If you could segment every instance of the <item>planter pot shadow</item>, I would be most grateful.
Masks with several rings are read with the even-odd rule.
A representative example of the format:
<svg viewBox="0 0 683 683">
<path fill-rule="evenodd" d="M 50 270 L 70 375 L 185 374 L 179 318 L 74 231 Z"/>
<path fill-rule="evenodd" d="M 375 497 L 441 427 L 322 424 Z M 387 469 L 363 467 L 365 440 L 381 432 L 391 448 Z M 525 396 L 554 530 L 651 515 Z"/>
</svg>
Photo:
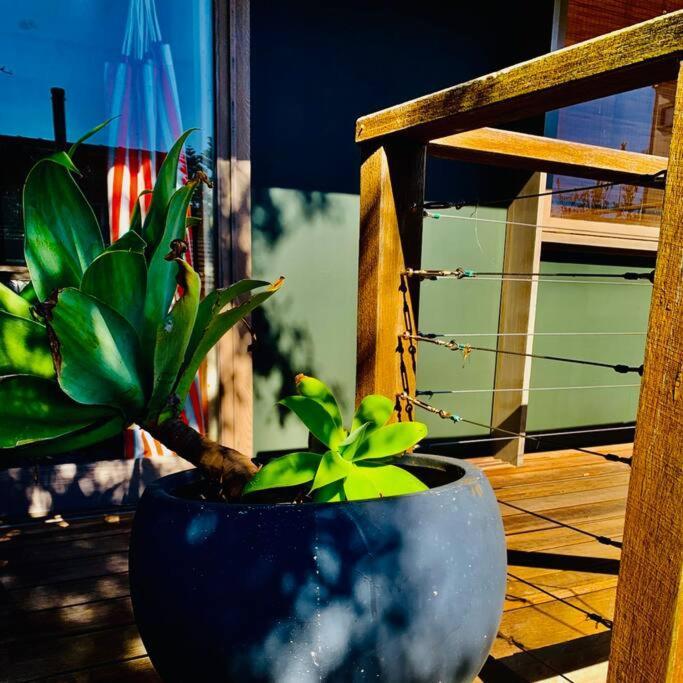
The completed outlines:
<svg viewBox="0 0 683 683">
<path fill-rule="evenodd" d="M 321 504 L 222 504 L 193 500 L 184 492 L 200 479 L 196 469 L 164 477 L 145 489 L 135 517 L 130 550 L 130 582 L 135 616 L 146 648 L 157 671 L 166 681 L 270 681 L 304 683 L 311 681 L 467 682 L 474 678 L 485 661 L 499 626 L 506 584 L 506 542 L 495 496 L 484 474 L 467 462 L 438 456 L 423 455 L 406 457 L 405 465 L 433 487 L 427 491 L 407 496 L 354 502 Z"/>
</svg>

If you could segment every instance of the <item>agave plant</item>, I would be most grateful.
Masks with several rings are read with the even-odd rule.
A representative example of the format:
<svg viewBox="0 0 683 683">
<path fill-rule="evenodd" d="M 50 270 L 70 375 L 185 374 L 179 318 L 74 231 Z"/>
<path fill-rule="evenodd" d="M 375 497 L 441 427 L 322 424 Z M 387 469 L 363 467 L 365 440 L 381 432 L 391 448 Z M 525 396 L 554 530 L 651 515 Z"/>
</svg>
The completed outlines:
<svg viewBox="0 0 683 683">
<path fill-rule="evenodd" d="M 226 495 L 236 496 L 257 468 L 247 456 L 209 440 L 184 423 L 178 415 L 205 355 L 229 329 L 270 297 L 280 286 L 282 279 L 272 284 L 259 280 L 244 280 L 200 298 L 200 277 L 182 257 L 190 200 L 199 183 L 208 179 L 200 174 L 177 190 L 177 168 L 182 147 L 191 130 L 179 137 L 162 164 L 152 193 L 150 210 L 142 221 L 138 200 L 128 233 L 106 248 L 94 212 L 73 178 L 78 171 L 72 160 L 79 144 L 106 125 L 102 124 L 81 138 L 66 152 L 59 152 L 38 162 L 28 174 L 24 189 L 25 256 L 32 282 L 19 294 L 0 284 L 0 402 L 3 414 L 0 424 L 0 448 L 33 455 L 57 454 L 96 444 L 136 422 L 176 453 L 223 483 Z"/>
<path fill-rule="evenodd" d="M 368 395 L 361 402 L 353 418 L 350 429 L 345 429 L 338 403 L 327 385 L 315 378 L 301 374 L 295 377 L 298 395 L 285 398 L 280 403 L 296 414 L 310 432 L 312 444 L 321 447 L 315 450 L 296 452 L 274 459 L 265 465 L 246 485 L 243 493 L 248 494 L 267 489 L 300 486 L 310 483 L 307 495 L 317 502 L 334 502 L 400 495 L 424 490 L 428 487 L 412 474 L 394 464 L 406 450 L 412 447 L 427 434 L 427 426 L 420 422 L 387 423 L 394 410 L 393 401 L 381 395 Z"/>
</svg>

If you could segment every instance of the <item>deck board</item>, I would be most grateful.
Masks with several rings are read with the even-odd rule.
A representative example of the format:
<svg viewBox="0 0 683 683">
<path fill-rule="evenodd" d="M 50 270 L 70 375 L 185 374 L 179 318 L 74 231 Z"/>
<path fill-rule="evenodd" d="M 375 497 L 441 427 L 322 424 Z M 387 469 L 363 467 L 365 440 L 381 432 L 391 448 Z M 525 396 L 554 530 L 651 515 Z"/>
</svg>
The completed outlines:
<svg viewBox="0 0 683 683">
<path fill-rule="evenodd" d="M 558 452 L 527 454 L 523 467 L 515 468 L 488 457 L 472 460 L 485 471 L 498 496 L 508 544 L 509 573 L 516 578 L 509 578 L 503 618 L 492 654 L 478 680 L 484 683 L 517 683 L 568 680 L 578 683 L 602 683 L 606 678 L 610 630 L 593 622 L 571 604 L 611 619 L 613 614 L 620 549 L 581 532 L 586 532 L 618 542 L 622 535 L 629 465 L 607 461 L 598 456 L 575 451 Z M 127 548 L 133 512 L 103 511 L 86 519 L 60 519 L 0 528 L 0 670 L 7 681 L 159 681 L 135 627 L 128 589 Z M 594 449 L 629 457 L 631 445 L 621 445 Z"/>
<path fill-rule="evenodd" d="M 492 652 L 497 668 L 488 676 L 489 666 L 481 674 L 482 683 L 504 681 L 572 681 L 576 683 L 601 683 L 606 680 L 610 632 L 604 625 L 595 623 L 570 604 L 611 620 L 613 616 L 620 549 L 581 532 L 589 532 L 619 544 L 623 530 L 625 505 L 630 467 L 625 463 L 604 461 L 600 456 L 570 451 L 526 455 L 524 466 L 517 468 L 492 461 L 481 463 L 500 501 L 512 503 L 525 512 L 501 504 L 508 547 L 509 574 L 534 584 L 530 586 L 509 576 L 504 615 Z M 593 449 L 630 458 L 632 448 L 630 444 Z M 532 513 L 540 514 L 549 519 L 541 519 Z M 569 604 L 553 598 L 565 598 Z"/>
</svg>

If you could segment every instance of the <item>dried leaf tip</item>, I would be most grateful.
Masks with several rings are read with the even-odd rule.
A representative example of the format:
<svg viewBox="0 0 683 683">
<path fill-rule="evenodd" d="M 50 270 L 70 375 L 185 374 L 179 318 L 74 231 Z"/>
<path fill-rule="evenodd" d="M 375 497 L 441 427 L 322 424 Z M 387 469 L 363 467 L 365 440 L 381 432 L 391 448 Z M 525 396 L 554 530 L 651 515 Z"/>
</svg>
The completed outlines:
<svg viewBox="0 0 683 683">
<path fill-rule="evenodd" d="M 178 259 L 182 257 L 188 249 L 188 243 L 181 239 L 173 239 L 170 244 L 170 251 L 164 258 L 166 261 L 170 261 Z"/>
<path fill-rule="evenodd" d="M 196 182 L 197 184 L 201 183 L 205 184 L 209 188 L 213 188 L 213 183 L 206 173 L 204 171 L 198 170 L 195 175 L 191 182 Z"/>
<path fill-rule="evenodd" d="M 285 276 L 280 276 L 276 281 L 271 284 L 268 290 L 273 292 L 278 290 L 283 284 L 285 280 Z"/>
</svg>

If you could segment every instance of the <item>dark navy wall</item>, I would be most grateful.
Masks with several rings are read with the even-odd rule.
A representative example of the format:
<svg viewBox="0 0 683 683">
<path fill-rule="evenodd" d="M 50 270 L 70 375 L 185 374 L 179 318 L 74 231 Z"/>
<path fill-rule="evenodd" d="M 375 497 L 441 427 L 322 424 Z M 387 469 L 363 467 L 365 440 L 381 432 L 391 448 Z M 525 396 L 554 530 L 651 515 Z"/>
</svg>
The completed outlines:
<svg viewBox="0 0 683 683">
<path fill-rule="evenodd" d="M 274 409 L 276 399 L 293 391 L 293 376 L 300 371 L 314 373 L 332 385 L 347 413 L 352 408 L 355 377 L 355 341 L 358 234 L 359 151 L 354 142 L 354 125 L 357 117 L 542 54 L 550 49 L 553 2 L 498 3 L 468 2 L 268 2 L 252 0 L 251 30 L 253 221 L 254 274 L 264 277 L 288 276 L 284 289 L 254 318 L 259 339 L 255 352 L 255 444 L 258 451 L 302 447 L 307 437 L 297 422 Z M 514 195 L 525 180 L 525 174 L 430 160 L 427 177 L 427 198 L 485 200 Z M 441 228 L 425 227 L 425 257 L 432 267 L 447 267 L 440 259 L 469 258 L 473 267 L 496 271 L 502 259 L 502 232 L 485 224 L 475 233 L 467 226 L 454 227 L 443 220 Z M 464 306 L 448 292 L 436 301 L 430 290 L 423 303 L 425 324 L 446 326 L 458 321 L 472 329 L 495 329 L 498 313 L 498 289 L 489 286 L 475 304 Z M 493 379 L 493 358 L 481 356 L 462 368 L 449 360 L 450 375 L 444 376 L 443 356 L 425 353 L 420 363 L 428 378 L 487 387 Z M 479 394 L 469 400 L 466 413 L 475 420 L 489 421 L 491 394 Z M 450 436 L 453 429 L 437 421 L 429 425 L 432 436 Z M 516 124 L 524 130 L 542 133 L 542 119 Z M 487 209 L 489 218 L 505 219 L 505 208 Z"/>
<path fill-rule="evenodd" d="M 325 2 L 271 2 L 252 0 L 251 37 L 253 183 L 255 191 L 275 187 L 308 191 L 358 193 L 358 153 L 354 140 L 354 123 L 359 116 L 438 90 L 550 51 L 553 1 L 547 0 L 520 3 L 463 1 Z M 483 190 L 481 175 L 469 171 L 455 176 L 462 190 L 476 195 Z M 430 179 L 431 190 L 438 193 L 453 185 L 454 178 L 434 173 Z M 542 133 L 542 121 L 531 124 Z"/>
</svg>

